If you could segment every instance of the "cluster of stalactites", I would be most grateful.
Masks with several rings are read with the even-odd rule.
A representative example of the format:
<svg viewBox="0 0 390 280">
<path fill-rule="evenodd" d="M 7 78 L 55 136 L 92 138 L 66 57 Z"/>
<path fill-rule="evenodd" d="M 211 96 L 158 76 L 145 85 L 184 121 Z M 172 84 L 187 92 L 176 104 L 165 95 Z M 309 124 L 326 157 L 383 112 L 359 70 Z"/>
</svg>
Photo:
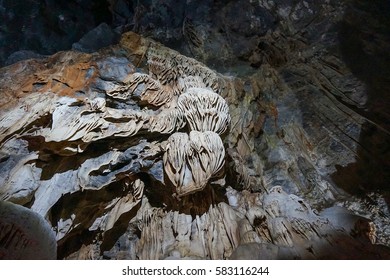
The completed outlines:
<svg viewBox="0 0 390 280">
<path fill-rule="evenodd" d="M 222 97 L 210 90 L 197 88 L 192 88 L 179 97 L 175 111 L 183 119 L 187 122 L 190 132 L 189 136 L 185 133 L 176 132 L 169 137 L 165 155 L 164 156 L 164 167 L 169 179 L 175 187 L 177 195 L 181 196 L 202 190 L 209 182 L 214 177 L 216 177 L 224 165 L 225 151 L 220 135 L 226 131 L 230 123 L 230 117 L 227 103 Z"/>
<path fill-rule="evenodd" d="M 177 106 L 179 111 L 183 114 L 191 130 L 200 131 L 212 131 L 218 134 L 224 134 L 230 123 L 230 118 L 229 109 L 226 101 L 219 95 L 208 89 L 192 88 L 179 97 Z"/>
<path fill-rule="evenodd" d="M 143 102 L 159 108 L 156 114 L 150 116 L 148 121 L 149 131 L 164 134 L 173 134 L 169 137 L 164 158 L 164 170 L 176 190 L 178 197 L 203 189 L 213 177 L 217 176 L 224 165 L 225 151 L 220 135 L 226 131 L 230 123 L 229 109 L 227 103 L 218 93 L 222 92 L 224 83 L 222 78 L 204 65 L 193 59 L 186 57 L 153 42 L 149 45 L 146 55 L 149 74 L 134 73 L 125 80 L 122 86 L 118 86 L 106 93 L 113 98 L 125 100 L 133 96 L 137 97 Z M 179 132 L 185 127 L 189 134 Z"/>
<path fill-rule="evenodd" d="M 147 54 L 148 58 L 149 74 L 163 85 L 170 85 L 175 101 L 174 105 L 151 118 L 150 125 L 150 131 L 170 134 L 181 129 L 186 126 L 189 133 L 176 132 L 169 137 L 164 156 L 164 171 L 175 188 L 177 196 L 183 196 L 204 189 L 211 179 L 219 174 L 224 165 L 225 152 L 221 136 L 228 128 L 231 120 L 227 103 L 219 94 L 222 90 L 223 81 L 215 72 L 193 59 L 183 56 L 178 53 L 159 48 L 157 44 L 151 44 Z"/>
<path fill-rule="evenodd" d="M 175 107 L 164 110 L 157 115 L 152 117 L 150 121 L 150 131 L 166 134 L 170 134 L 182 128 L 187 124 L 190 131 L 212 131 L 218 134 L 223 134 L 229 126 L 231 120 L 227 103 L 221 96 L 208 89 L 202 88 L 189 88 L 186 92 L 179 96 Z"/>
<path fill-rule="evenodd" d="M 201 83 L 202 87 L 207 87 L 219 94 L 223 89 L 223 80 L 213 71 L 201 63 L 191 58 L 189 58 L 169 49 L 165 48 L 158 44 L 153 43 L 148 47 L 147 57 L 147 61 L 149 69 L 149 74 L 163 85 L 170 85 L 172 88 L 175 95 L 180 95 L 185 87 L 183 89 L 183 80 L 188 79 L 184 83 L 188 85 L 194 82 L 197 88 Z"/>
<path fill-rule="evenodd" d="M 191 131 L 189 135 L 185 133 L 176 132 L 169 137 L 168 142 L 164 156 L 164 166 L 165 172 L 170 180 L 176 188 L 176 194 L 180 197 L 204 189 L 210 179 L 217 174 L 222 168 L 224 164 L 225 152 L 223 144 L 221 139 L 217 133 L 210 131 L 203 132 Z"/>
</svg>

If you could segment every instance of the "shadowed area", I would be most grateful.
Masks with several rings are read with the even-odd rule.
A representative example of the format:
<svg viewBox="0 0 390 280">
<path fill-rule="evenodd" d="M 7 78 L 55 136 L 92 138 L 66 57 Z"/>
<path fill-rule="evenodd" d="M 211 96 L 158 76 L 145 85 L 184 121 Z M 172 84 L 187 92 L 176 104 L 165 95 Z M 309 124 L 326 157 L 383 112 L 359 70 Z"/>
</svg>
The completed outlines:
<svg viewBox="0 0 390 280">
<path fill-rule="evenodd" d="M 338 185 L 351 193 L 363 196 L 372 191 L 378 191 L 384 195 L 389 205 L 390 201 L 390 121 L 390 55 L 388 51 L 390 47 L 390 2 L 377 0 L 373 1 L 356 0 L 350 2 L 340 25 L 339 40 L 343 58 L 354 75 L 364 82 L 366 86 L 367 101 L 363 109 L 354 109 L 367 119 L 362 128 L 360 136 L 356 162 L 344 167 L 339 166 L 337 172 L 331 176 Z"/>
</svg>

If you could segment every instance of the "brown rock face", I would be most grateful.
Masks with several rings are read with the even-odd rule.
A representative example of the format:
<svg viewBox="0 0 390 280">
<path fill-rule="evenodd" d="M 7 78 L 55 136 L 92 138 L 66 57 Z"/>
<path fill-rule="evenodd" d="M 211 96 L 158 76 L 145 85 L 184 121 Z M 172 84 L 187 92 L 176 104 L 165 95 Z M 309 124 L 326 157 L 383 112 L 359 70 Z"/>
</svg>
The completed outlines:
<svg viewBox="0 0 390 280">
<path fill-rule="evenodd" d="M 48 222 L 57 241 L 57 258 L 62 259 L 390 259 L 390 217 L 384 190 L 370 190 L 362 196 L 344 186 L 356 181 L 356 173 L 351 174 L 352 179 L 340 174 L 353 167 L 364 168 L 360 156 L 366 125 L 387 129 L 364 113 L 368 100 L 365 85 L 348 67 L 344 60 L 334 28 L 344 19 L 345 6 L 331 1 L 321 4 L 310 1 L 279 1 L 260 1 L 261 4 L 245 4 L 249 13 L 267 15 L 253 18 L 253 24 L 243 19 L 216 29 L 237 7 L 233 2 L 215 6 L 222 11 L 209 25 L 185 18 L 182 28 L 184 43 L 177 48 L 193 57 L 186 56 L 151 39 L 132 32 L 124 33 L 118 44 L 90 54 L 72 51 L 62 52 L 46 58 L 22 61 L 0 70 L 0 199 L 24 206 Z M 0 254 L 8 243 L 0 234 Z M 3 254 L 2 258 L 29 258 L 29 254 L 16 256 Z M 53 257 L 52 248 L 40 258 Z M 142 31 L 142 16 L 136 26 Z"/>
</svg>

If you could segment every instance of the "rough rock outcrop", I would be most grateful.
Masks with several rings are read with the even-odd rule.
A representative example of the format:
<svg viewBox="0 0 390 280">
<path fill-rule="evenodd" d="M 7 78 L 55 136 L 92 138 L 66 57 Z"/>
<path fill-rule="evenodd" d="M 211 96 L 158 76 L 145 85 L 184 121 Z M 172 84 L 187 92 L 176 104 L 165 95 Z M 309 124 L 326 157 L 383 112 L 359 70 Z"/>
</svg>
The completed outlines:
<svg viewBox="0 0 390 280">
<path fill-rule="evenodd" d="M 95 43 L 94 50 L 108 42 L 112 38 L 108 38 L 111 34 L 105 30 L 109 29 L 106 23 L 110 23 L 112 16 L 108 9 L 109 5 L 108 1 L 102 0 L 97 0 L 93 2 L 88 0 L 68 1 L 55 1 L 51 0 L 43 1 L 27 0 L 23 2 L 2 1 L 0 4 L 0 17 L 2 20 L 0 24 L 0 65 L 9 65 L 17 61 L 29 58 L 36 58 L 40 55 L 49 55 L 59 51 L 68 49 L 89 31 L 104 21 L 103 26 L 94 30 L 92 33 L 99 38 L 100 42 L 95 38 L 89 36 Z M 79 46 L 83 46 L 86 49 L 91 46 L 92 42 L 86 43 L 87 35 Z"/>
<path fill-rule="evenodd" d="M 39 215 L 30 210 L 18 205 L 3 201 L 0 201 L 0 259 L 14 259 L 45 260 L 56 259 L 57 255 L 57 248 L 55 236 L 49 224 Z"/>
</svg>

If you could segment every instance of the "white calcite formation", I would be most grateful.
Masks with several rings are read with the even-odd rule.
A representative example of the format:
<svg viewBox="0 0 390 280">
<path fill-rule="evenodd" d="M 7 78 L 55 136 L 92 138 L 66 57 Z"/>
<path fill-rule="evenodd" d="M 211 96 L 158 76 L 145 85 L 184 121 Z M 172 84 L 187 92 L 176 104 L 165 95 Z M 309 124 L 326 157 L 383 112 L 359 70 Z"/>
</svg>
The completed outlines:
<svg viewBox="0 0 390 280">
<path fill-rule="evenodd" d="M 169 137 L 164 156 L 164 170 L 175 189 L 175 194 L 179 197 L 204 189 L 212 177 L 217 175 L 224 165 L 225 152 L 223 143 L 219 136 L 228 129 L 230 122 L 229 108 L 226 101 L 217 93 L 222 90 L 220 86 L 222 79 L 215 73 L 194 60 L 183 56 L 175 52 L 160 47 L 152 42 L 146 53 L 150 76 L 157 80 L 152 84 L 157 85 L 159 89 L 150 91 L 150 86 L 145 86 L 141 94 L 141 100 L 148 101 L 151 105 L 160 106 L 164 105 L 159 113 L 150 119 L 150 131 L 168 134 L 181 129 L 187 124 L 189 135 L 178 131 Z M 154 102 L 156 96 L 166 96 L 166 99 L 158 98 L 165 103 Z M 147 85 L 148 78 L 143 78 Z M 152 98 L 145 98 L 152 94 Z M 139 87 L 139 81 L 136 86 Z"/>
<path fill-rule="evenodd" d="M 170 180 L 176 188 L 176 192 L 179 197 L 196 191 L 203 190 L 212 177 L 217 175 L 222 168 L 225 162 L 225 150 L 221 138 L 215 133 L 211 131 L 200 132 L 196 131 L 191 131 L 189 136 L 185 133 L 175 133 L 169 137 L 164 158 L 164 169 Z"/>
<path fill-rule="evenodd" d="M 164 110 L 155 116 L 151 117 L 149 130 L 152 132 L 158 132 L 164 134 L 170 134 L 182 128 L 186 125 L 185 119 L 183 113 L 177 108 L 171 108 Z"/>
<path fill-rule="evenodd" d="M 187 134 L 178 132 L 169 137 L 164 158 L 164 169 L 176 189 L 176 193 L 179 197 L 199 190 L 203 190 L 211 178 L 217 175 L 224 165 L 225 152 L 222 140 L 219 135 L 226 131 L 230 123 L 230 118 L 228 105 L 222 97 L 210 90 L 201 88 L 191 88 L 179 96 L 177 104 L 178 116 L 184 116 L 190 131 L 189 137 Z"/>
<path fill-rule="evenodd" d="M 210 90 L 199 88 L 190 88 L 178 98 L 178 108 L 185 117 L 191 130 L 200 131 L 212 131 L 219 134 L 223 134 L 229 126 L 230 120 L 229 108 L 225 100 L 219 95 Z"/>
</svg>

